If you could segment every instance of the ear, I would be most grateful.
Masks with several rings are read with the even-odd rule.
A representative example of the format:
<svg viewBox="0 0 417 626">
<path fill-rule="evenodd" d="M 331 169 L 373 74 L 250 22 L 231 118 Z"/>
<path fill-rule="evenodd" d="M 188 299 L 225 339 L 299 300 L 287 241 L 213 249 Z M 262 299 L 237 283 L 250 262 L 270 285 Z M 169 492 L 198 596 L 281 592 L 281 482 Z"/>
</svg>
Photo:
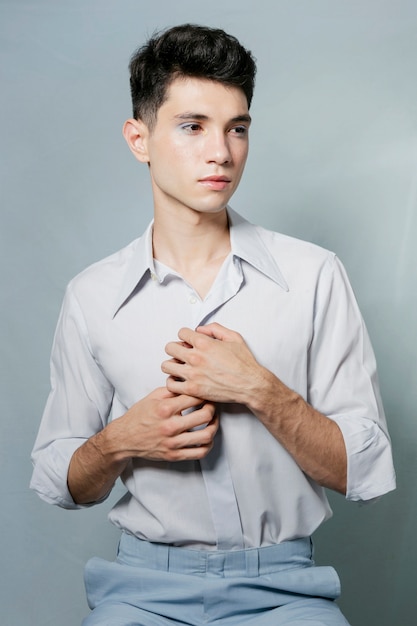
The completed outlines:
<svg viewBox="0 0 417 626">
<path fill-rule="evenodd" d="M 149 163 L 149 158 L 147 146 L 147 140 L 149 136 L 149 130 L 145 123 L 141 120 L 132 119 L 126 121 L 123 126 L 123 135 L 130 149 L 137 160 L 143 163 Z"/>
</svg>

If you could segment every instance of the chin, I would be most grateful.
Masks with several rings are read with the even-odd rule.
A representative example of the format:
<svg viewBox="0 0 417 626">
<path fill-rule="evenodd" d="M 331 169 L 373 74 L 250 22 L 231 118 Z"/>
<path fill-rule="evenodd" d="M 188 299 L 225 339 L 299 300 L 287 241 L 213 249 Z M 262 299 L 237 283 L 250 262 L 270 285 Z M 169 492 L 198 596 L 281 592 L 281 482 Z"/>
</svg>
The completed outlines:
<svg viewBox="0 0 417 626">
<path fill-rule="evenodd" d="M 213 216 L 222 214 L 226 209 L 226 206 L 225 206 L 221 208 L 203 209 L 194 209 L 198 214 L 202 215 Z"/>
<path fill-rule="evenodd" d="M 202 213 L 208 213 L 212 214 L 219 213 L 223 211 L 227 208 L 228 204 L 228 201 L 222 201 L 222 202 L 207 204 L 198 204 L 198 202 L 194 208 L 194 210 L 195 210 Z"/>
</svg>

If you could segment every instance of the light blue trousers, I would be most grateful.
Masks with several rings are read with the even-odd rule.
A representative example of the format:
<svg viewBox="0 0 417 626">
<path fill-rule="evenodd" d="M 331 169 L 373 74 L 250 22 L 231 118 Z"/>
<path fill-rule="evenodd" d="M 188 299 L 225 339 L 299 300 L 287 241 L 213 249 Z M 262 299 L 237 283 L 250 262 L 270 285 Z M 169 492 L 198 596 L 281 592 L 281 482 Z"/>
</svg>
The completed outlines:
<svg viewBox="0 0 417 626">
<path fill-rule="evenodd" d="M 86 590 L 91 613 L 83 622 L 83 626 L 201 626 L 211 624 L 218 626 L 349 626 L 335 602 L 340 593 L 340 580 L 332 567 L 315 566 L 312 557 L 312 545 L 310 539 L 301 539 L 263 548 L 232 551 L 198 551 L 145 542 L 124 533 L 120 542 L 118 555 L 115 563 L 94 557 L 87 563 L 85 574 Z"/>
</svg>

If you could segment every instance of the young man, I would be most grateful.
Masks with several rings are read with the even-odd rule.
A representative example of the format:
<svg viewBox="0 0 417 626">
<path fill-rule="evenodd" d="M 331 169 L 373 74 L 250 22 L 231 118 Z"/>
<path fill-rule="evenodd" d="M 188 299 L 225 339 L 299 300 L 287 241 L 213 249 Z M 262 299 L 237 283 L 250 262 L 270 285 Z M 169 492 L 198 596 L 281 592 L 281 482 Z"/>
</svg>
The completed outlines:
<svg viewBox="0 0 417 626">
<path fill-rule="evenodd" d="M 114 564 L 95 558 L 86 567 L 86 583 L 91 612 L 83 624 L 140 625 L 188 624 L 319 625 L 337 626 L 347 623 L 334 601 L 339 594 L 339 580 L 333 568 L 314 566 L 310 536 L 331 513 L 323 487 L 338 490 L 351 500 L 372 500 L 396 486 L 389 440 L 377 385 L 373 352 L 345 272 L 335 256 L 319 247 L 253 226 L 227 206 L 239 183 L 246 162 L 255 66 L 252 56 L 234 38 L 219 30 L 184 24 L 153 38 L 133 56 L 130 66 L 134 117 L 124 124 L 124 136 L 135 158 L 149 167 L 154 200 L 154 219 L 144 235 L 121 251 L 85 270 L 69 284 L 53 344 L 52 387 L 33 454 L 34 468 L 32 487 L 47 501 L 71 509 L 103 502 L 120 476 L 128 491 L 110 512 L 110 520 L 123 530 L 118 556 Z"/>
</svg>

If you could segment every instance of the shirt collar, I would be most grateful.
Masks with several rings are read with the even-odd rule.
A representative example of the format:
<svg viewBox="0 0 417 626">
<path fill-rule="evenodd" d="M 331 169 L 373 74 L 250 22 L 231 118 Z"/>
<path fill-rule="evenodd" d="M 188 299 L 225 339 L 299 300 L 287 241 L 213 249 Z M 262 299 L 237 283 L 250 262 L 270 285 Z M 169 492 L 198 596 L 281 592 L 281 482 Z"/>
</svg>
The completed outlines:
<svg viewBox="0 0 417 626">
<path fill-rule="evenodd" d="M 278 284 L 283 290 L 288 291 L 288 286 L 273 256 L 261 238 L 257 228 L 229 207 L 227 210 L 229 221 L 231 248 L 233 256 L 246 262 Z M 150 277 L 154 280 L 161 282 L 162 278 L 158 276 L 154 266 L 152 242 L 153 219 L 143 235 L 133 243 L 133 252 L 128 263 L 121 286 L 114 304 L 114 311 L 113 316 L 115 316 L 122 306 L 139 290 L 144 281 Z"/>
<path fill-rule="evenodd" d="M 133 252 L 128 261 L 121 285 L 114 303 L 113 318 L 122 307 L 140 288 L 144 280 L 151 276 L 154 279 L 159 280 L 155 271 L 153 260 L 152 240 L 153 220 L 152 220 L 143 235 L 133 242 Z"/>
<path fill-rule="evenodd" d="M 249 222 L 233 210 L 228 207 L 228 212 L 230 231 L 231 247 L 233 255 L 243 260 L 271 279 L 287 292 L 288 286 L 273 256 L 262 239 L 260 235 L 257 227 Z"/>
</svg>

